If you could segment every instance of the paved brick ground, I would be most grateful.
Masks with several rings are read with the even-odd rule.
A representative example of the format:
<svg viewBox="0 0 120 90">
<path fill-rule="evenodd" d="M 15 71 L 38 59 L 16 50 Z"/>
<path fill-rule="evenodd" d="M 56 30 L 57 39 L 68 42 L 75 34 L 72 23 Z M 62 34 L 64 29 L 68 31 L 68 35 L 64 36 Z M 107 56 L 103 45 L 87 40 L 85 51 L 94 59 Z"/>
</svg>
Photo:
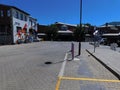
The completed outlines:
<svg viewBox="0 0 120 90">
<path fill-rule="evenodd" d="M 0 90 L 55 90 L 55 87 L 57 79 L 61 66 L 62 62 L 59 61 L 63 61 L 65 54 L 65 53 L 69 48 L 69 43 L 65 43 L 61 42 L 62 43 L 52 42 L 41 42 L 39 43 L 25 44 L 21 45 L 9 46 L 4 46 L 0 47 Z M 43 64 L 47 61 L 49 61 L 54 63 L 55 64 L 47 65 Z"/>
<path fill-rule="evenodd" d="M 80 60 L 81 61 L 69 61 L 66 63 L 65 74 L 64 72 L 64 77 L 77 78 L 91 78 L 100 79 L 105 80 L 103 79 L 112 80 L 118 80 L 113 74 L 102 65 L 99 62 L 86 52 L 86 49 L 93 49 L 93 48 L 91 45 L 90 47 L 88 43 L 82 43 L 82 49 L 81 53 L 82 51 L 80 58 L 79 56 Z M 103 82 L 91 81 L 78 80 L 72 79 L 74 80 L 63 80 L 61 81 L 61 85 L 60 90 L 119 90 L 120 88 L 120 83 Z M 62 88 L 63 87 L 65 88 Z"/>
<path fill-rule="evenodd" d="M 58 75 L 62 65 L 66 51 L 69 51 L 71 46 L 71 42 L 38 42 L 40 43 L 25 44 L 21 45 L 7 46 L 1 46 L 0 49 L 0 90 L 55 90 L 56 82 L 57 84 Z M 103 67 L 93 58 L 84 50 L 94 48 L 91 46 L 87 44 L 89 43 L 82 43 L 82 54 L 79 58 L 80 58 L 80 61 L 67 61 L 67 63 L 65 67 L 65 71 L 64 76 L 69 77 L 82 77 L 110 79 L 117 79 L 110 72 Z M 76 80 L 61 80 L 61 82 L 59 90 L 119 90 L 119 84 L 117 84 L 113 85 L 111 82 L 110 84 L 104 83 L 100 83 L 94 82 L 96 83 L 87 82 Z M 77 55 L 78 49 L 78 43 L 74 42 L 75 44 L 75 55 Z M 47 61 L 51 61 L 53 63 L 50 65 L 43 64 Z"/>
<path fill-rule="evenodd" d="M 99 60 L 105 64 L 119 75 L 119 79 L 120 77 L 120 69 L 119 71 L 120 63 L 119 61 L 120 55 L 119 51 L 117 51 L 120 49 L 116 48 L 119 49 L 116 51 L 110 49 L 110 47 L 106 46 L 107 47 L 101 46 L 97 48 L 96 49 L 95 53 L 91 50 L 93 49 L 88 49 L 89 52 L 93 55 L 99 59 L 97 60 Z"/>
</svg>

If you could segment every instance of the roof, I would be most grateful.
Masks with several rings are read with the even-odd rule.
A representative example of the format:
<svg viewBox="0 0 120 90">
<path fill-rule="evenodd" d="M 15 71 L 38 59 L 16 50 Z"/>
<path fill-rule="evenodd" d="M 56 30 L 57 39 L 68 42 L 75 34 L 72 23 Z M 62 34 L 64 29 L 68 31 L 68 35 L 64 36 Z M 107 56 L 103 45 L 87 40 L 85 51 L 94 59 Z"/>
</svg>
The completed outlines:
<svg viewBox="0 0 120 90">
<path fill-rule="evenodd" d="M 114 25 L 109 25 L 105 26 L 107 25 L 103 25 L 99 27 L 114 27 Z"/>
<path fill-rule="evenodd" d="M 29 18 L 33 20 L 37 21 L 37 19 L 30 16 Z"/>
<path fill-rule="evenodd" d="M 30 14 L 14 6 L 12 6 L 8 5 L 0 4 L 0 6 L 3 6 L 13 8 L 24 13 L 28 15 L 30 15 Z"/>
<path fill-rule="evenodd" d="M 108 26 L 104 25 L 102 26 L 98 27 L 101 28 L 103 28 L 108 27 L 112 29 L 113 30 L 118 30 L 118 27 L 117 29 L 115 25 L 106 25 Z"/>
<path fill-rule="evenodd" d="M 58 31 L 58 33 L 71 33 L 72 35 L 73 32 L 68 30 L 66 31 Z"/>
<path fill-rule="evenodd" d="M 120 21 L 115 21 L 111 22 L 108 22 L 107 25 L 109 25 L 120 26 Z M 106 25 L 105 23 L 104 25 Z"/>
<path fill-rule="evenodd" d="M 55 22 L 55 24 L 65 24 L 65 25 L 77 27 L 77 25 L 64 23 L 60 22 Z"/>
<path fill-rule="evenodd" d="M 103 36 L 119 36 L 120 34 L 120 33 L 108 33 L 106 34 L 101 35 Z"/>
</svg>

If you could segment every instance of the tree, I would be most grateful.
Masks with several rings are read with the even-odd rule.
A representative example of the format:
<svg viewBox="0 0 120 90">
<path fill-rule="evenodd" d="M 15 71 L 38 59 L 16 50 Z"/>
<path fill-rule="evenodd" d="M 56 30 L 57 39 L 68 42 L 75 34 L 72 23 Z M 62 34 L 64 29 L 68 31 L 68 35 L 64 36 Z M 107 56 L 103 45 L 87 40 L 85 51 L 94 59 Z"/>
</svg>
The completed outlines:
<svg viewBox="0 0 120 90">
<path fill-rule="evenodd" d="M 85 37 L 85 34 L 83 26 L 81 31 L 80 26 L 81 25 L 77 25 L 76 30 L 74 32 L 74 37 L 76 41 L 83 41 Z"/>
<path fill-rule="evenodd" d="M 88 31 L 84 33 L 89 34 L 92 36 L 93 36 L 94 28 L 94 26 L 89 23 L 86 23 L 85 26 L 88 26 L 87 30 Z"/>
<path fill-rule="evenodd" d="M 84 24 L 89 27 L 91 26 L 93 26 L 89 23 Z"/>
<path fill-rule="evenodd" d="M 57 36 L 58 28 L 55 24 L 50 24 L 52 25 L 49 25 L 46 32 L 47 36 L 47 40 L 55 40 Z"/>
<path fill-rule="evenodd" d="M 80 31 L 80 25 L 77 25 L 76 30 L 74 30 L 74 35 L 75 41 L 79 41 Z"/>
</svg>

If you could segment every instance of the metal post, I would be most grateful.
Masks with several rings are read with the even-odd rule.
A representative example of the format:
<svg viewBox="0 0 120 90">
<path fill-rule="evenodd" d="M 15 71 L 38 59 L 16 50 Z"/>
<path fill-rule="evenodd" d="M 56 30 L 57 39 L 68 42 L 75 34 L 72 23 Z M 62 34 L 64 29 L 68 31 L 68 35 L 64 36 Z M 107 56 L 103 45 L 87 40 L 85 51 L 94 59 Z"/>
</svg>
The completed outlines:
<svg viewBox="0 0 120 90">
<path fill-rule="evenodd" d="M 71 45 L 71 49 L 72 57 L 72 61 L 74 58 L 74 43 L 72 41 Z"/>
<path fill-rule="evenodd" d="M 80 31 L 81 33 L 82 28 L 82 0 L 80 0 Z M 78 55 L 81 55 L 81 37 L 79 37 L 79 46 L 78 51 Z M 79 34 L 80 34 L 80 33 L 79 33 Z"/>
<path fill-rule="evenodd" d="M 96 43 L 94 40 L 94 52 L 95 54 Z"/>
<path fill-rule="evenodd" d="M 79 41 L 79 48 L 78 55 L 81 55 L 81 41 Z"/>
</svg>

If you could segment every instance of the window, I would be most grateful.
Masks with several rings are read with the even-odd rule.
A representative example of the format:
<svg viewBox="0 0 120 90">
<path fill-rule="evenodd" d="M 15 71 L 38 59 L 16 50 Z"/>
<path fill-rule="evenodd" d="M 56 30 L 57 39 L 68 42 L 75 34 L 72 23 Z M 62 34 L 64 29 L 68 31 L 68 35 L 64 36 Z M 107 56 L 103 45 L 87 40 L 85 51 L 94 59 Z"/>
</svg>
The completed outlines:
<svg viewBox="0 0 120 90">
<path fill-rule="evenodd" d="M 16 13 L 15 17 L 18 19 L 19 18 L 19 14 L 17 10 Z"/>
<path fill-rule="evenodd" d="M 33 23 L 31 19 L 30 22 L 31 27 Z"/>
<path fill-rule="evenodd" d="M 27 21 L 27 17 L 28 16 L 24 15 L 24 20 Z"/>
<path fill-rule="evenodd" d="M 21 12 L 20 17 L 20 19 L 23 20 L 23 14 Z"/>
<path fill-rule="evenodd" d="M 0 16 L 3 17 L 4 15 L 3 10 L 0 10 Z"/>
<path fill-rule="evenodd" d="M 16 27 L 17 34 L 22 28 L 20 27 Z"/>
<path fill-rule="evenodd" d="M 11 15 L 11 14 L 10 10 L 7 10 L 7 16 L 10 17 Z"/>
<path fill-rule="evenodd" d="M 68 29 L 67 25 L 63 25 L 61 26 L 61 30 L 67 31 L 66 30 Z"/>
<path fill-rule="evenodd" d="M 0 35 L 4 35 L 5 33 L 5 25 L 0 25 Z"/>
</svg>

